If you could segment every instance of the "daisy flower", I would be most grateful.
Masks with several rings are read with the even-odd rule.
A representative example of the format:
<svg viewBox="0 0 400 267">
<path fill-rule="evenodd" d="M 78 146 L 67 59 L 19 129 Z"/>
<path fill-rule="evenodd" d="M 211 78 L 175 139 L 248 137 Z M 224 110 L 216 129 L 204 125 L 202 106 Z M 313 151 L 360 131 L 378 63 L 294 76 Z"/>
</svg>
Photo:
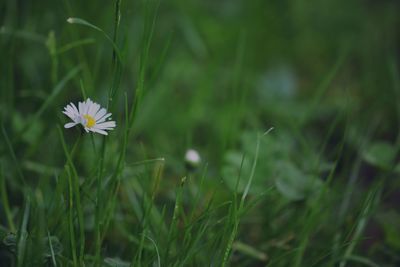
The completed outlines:
<svg viewBox="0 0 400 267">
<path fill-rule="evenodd" d="M 107 135 L 106 130 L 113 130 L 116 126 L 116 121 L 110 121 L 112 113 L 107 113 L 106 109 L 101 107 L 99 104 L 91 101 L 89 97 L 86 101 L 78 103 L 78 108 L 72 103 L 68 104 L 64 109 L 63 113 L 69 117 L 73 122 L 66 123 L 64 126 L 66 128 L 70 128 L 76 125 L 81 124 L 86 132 L 95 132 L 100 134 Z"/>
</svg>

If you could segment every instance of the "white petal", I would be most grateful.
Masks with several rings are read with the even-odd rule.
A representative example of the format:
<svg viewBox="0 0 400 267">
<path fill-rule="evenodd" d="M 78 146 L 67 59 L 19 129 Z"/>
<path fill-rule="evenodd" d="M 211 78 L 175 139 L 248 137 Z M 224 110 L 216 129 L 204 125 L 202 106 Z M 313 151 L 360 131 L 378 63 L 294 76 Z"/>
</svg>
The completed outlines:
<svg viewBox="0 0 400 267">
<path fill-rule="evenodd" d="M 96 122 L 106 114 L 107 112 L 105 108 L 102 108 L 95 116 L 95 118 Z"/>
<path fill-rule="evenodd" d="M 103 117 L 97 120 L 96 123 L 101 123 L 105 121 L 105 120 L 113 114 L 109 113 L 107 114 Z"/>
<path fill-rule="evenodd" d="M 83 102 L 79 102 L 78 104 L 79 112 L 80 115 L 84 115 L 83 111 L 85 110 L 83 110 L 85 105 L 84 104 Z"/>
<path fill-rule="evenodd" d="M 116 125 L 115 121 L 109 121 L 105 122 L 98 124 L 95 125 L 96 128 L 101 129 L 112 128 L 116 127 Z"/>
<path fill-rule="evenodd" d="M 75 119 L 74 119 L 76 116 L 75 110 L 71 107 L 73 106 L 67 105 L 64 109 L 63 113 L 69 117 L 73 120 L 75 121 Z"/>
<path fill-rule="evenodd" d="M 64 110 L 73 111 L 72 107 L 68 104 L 68 105 L 64 107 Z"/>
<path fill-rule="evenodd" d="M 71 102 L 70 105 L 73 109 L 73 111 L 77 114 L 79 114 L 79 112 L 76 106 Z"/>
<path fill-rule="evenodd" d="M 71 115 L 75 114 L 74 113 L 71 107 L 69 106 L 68 106 L 64 108 L 64 114 L 68 115 L 66 113 L 70 114 Z"/>
<path fill-rule="evenodd" d="M 66 128 L 70 128 L 76 125 L 78 123 L 72 122 L 68 123 L 63 126 Z"/>
<path fill-rule="evenodd" d="M 109 134 L 105 131 L 100 129 L 94 128 L 89 129 L 93 132 L 96 132 L 100 134 L 107 135 Z"/>
<path fill-rule="evenodd" d="M 89 111 L 93 103 L 90 99 L 89 97 L 86 101 L 86 107 L 84 111 L 84 114 L 89 114 Z"/>
<path fill-rule="evenodd" d="M 71 113 L 67 111 L 63 111 L 64 114 L 68 116 L 71 120 L 74 120 L 74 116 L 75 118 L 74 114 L 71 114 Z"/>
<path fill-rule="evenodd" d="M 96 103 L 93 103 L 93 104 L 89 110 L 88 114 L 94 118 L 96 113 L 97 113 L 100 108 L 100 105 Z"/>
</svg>

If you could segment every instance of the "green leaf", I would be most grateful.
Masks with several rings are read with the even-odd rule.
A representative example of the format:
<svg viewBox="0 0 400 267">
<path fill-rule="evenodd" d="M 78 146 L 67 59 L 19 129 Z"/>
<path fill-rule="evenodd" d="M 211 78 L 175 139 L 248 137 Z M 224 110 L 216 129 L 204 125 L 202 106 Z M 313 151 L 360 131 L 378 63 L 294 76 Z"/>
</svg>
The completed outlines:
<svg viewBox="0 0 400 267">
<path fill-rule="evenodd" d="M 310 197 L 316 193 L 322 186 L 322 182 L 318 178 L 311 175 L 307 175 L 305 174 L 290 162 L 281 162 L 275 167 L 277 168 L 276 172 L 277 174 L 275 184 L 278 190 L 283 196 L 292 201 L 297 201 L 306 199 Z"/>
<path fill-rule="evenodd" d="M 250 176 L 252 164 L 252 158 L 246 156 L 243 158 L 243 154 L 235 151 L 230 151 L 225 156 L 225 165 L 222 169 L 222 175 L 226 184 L 230 190 L 234 191 L 237 189 L 238 192 L 242 193 L 245 191 L 246 185 Z M 264 192 L 267 187 L 266 178 L 267 178 L 266 174 L 261 174 L 260 172 L 256 172 L 255 178 L 253 182 L 254 186 L 250 187 L 250 193 L 255 194 L 260 194 Z M 239 182 L 237 188 L 236 187 L 239 178 Z M 242 165 L 242 160 L 244 161 Z"/>
<path fill-rule="evenodd" d="M 376 217 L 378 221 L 381 225 L 384 231 L 385 237 L 385 239 L 388 245 L 398 250 L 400 250 L 400 232 L 398 231 L 398 227 L 400 224 L 400 214 L 396 211 L 392 209 L 388 211 L 380 213 Z"/>
<path fill-rule="evenodd" d="M 386 170 L 390 169 L 393 165 L 396 154 L 396 152 L 395 147 L 387 142 L 379 141 L 374 143 L 373 143 L 364 151 L 363 155 L 363 159 L 370 164 L 376 167 Z"/>
</svg>

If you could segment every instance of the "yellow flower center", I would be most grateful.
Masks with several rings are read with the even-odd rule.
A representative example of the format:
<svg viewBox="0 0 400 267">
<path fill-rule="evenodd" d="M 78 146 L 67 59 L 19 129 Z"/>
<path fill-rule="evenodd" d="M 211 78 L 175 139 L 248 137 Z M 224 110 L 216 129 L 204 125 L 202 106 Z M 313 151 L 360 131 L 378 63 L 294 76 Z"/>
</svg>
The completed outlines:
<svg viewBox="0 0 400 267">
<path fill-rule="evenodd" d="M 83 115 L 83 116 L 86 120 L 86 127 L 90 128 L 94 126 L 96 123 L 95 119 L 91 116 L 86 114 L 87 115 Z"/>
</svg>

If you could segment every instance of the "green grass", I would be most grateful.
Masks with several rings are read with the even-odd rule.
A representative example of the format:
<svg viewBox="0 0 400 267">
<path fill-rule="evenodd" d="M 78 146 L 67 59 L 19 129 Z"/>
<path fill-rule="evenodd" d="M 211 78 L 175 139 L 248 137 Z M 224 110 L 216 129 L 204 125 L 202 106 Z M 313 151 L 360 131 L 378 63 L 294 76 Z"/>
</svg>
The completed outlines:
<svg viewBox="0 0 400 267">
<path fill-rule="evenodd" d="M 117 0 L 102 4 L 89 0 L 41 1 L 41 5 L 4 0 L 0 5 L 0 121 L 0 266 L 295 266 L 398 266 L 400 262 L 399 164 L 400 134 L 398 33 L 396 26 L 400 23 L 398 2 L 322 1 L 154 1 L 150 0 L 136 1 Z M 118 126 L 107 135 L 89 134 L 79 127 L 65 129 L 68 118 L 62 114 L 63 106 L 90 98 L 108 109 Z M 185 162 L 184 156 L 187 149 L 197 149 L 202 160 L 198 167 Z"/>
</svg>

